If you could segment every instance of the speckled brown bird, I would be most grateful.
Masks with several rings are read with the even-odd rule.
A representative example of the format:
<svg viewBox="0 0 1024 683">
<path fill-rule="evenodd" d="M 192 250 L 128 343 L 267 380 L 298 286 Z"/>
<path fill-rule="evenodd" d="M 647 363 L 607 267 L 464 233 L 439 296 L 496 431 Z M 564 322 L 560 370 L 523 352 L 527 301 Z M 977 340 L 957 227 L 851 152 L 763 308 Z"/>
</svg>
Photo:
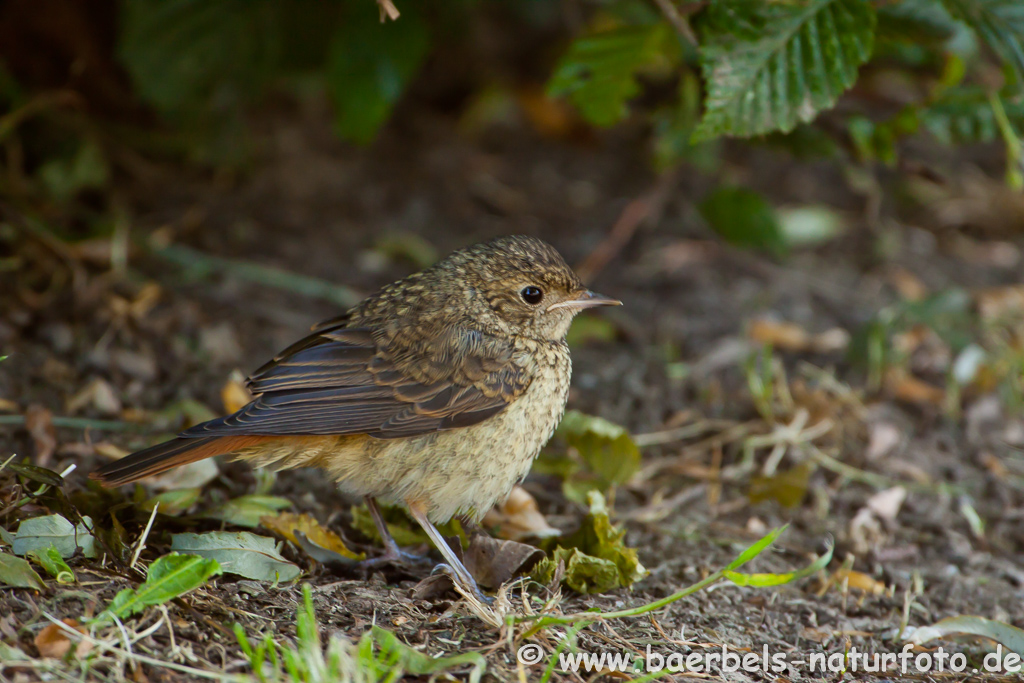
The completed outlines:
<svg viewBox="0 0 1024 683">
<path fill-rule="evenodd" d="M 364 496 L 385 543 L 385 558 L 396 559 L 402 555 L 383 522 L 374 499 L 405 504 L 446 560 L 456 580 L 479 595 L 476 584 L 433 525 L 460 513 L 476 519 L 507 496 L 515 483 L 524 477 L 564 413 L 572 365 L 565 337 L 574 316 L 584 308 L 621 303 L 588 290 L 555 249 L 536 237 L 509 236 L 456 251 L 430 268 L 388 285 L 339 317 L 317 325 L 312 332 L 252 374 L 247 384 L 257 398 L 236 413 L 194 426 L 175 439 L 138 452 L 103 467 L 90 476 L 109 486 L 121 485 L 200 459 L 227 453 L 258 466 L 323 468 L 348 493 Z"/>
</svg>

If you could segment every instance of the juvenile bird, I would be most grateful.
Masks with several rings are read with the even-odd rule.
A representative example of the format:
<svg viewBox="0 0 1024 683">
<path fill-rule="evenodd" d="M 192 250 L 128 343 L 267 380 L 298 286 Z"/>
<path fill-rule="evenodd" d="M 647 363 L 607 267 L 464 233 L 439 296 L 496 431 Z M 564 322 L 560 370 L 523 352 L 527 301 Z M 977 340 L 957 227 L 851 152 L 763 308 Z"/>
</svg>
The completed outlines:
<svg viewBox="0 0 1024 683">
<path fill-rule="evenodd" d="M 563 415 L 571 374 L 570 354 L 565 338 L 573 317 L 582 309 L 621 302 L 589 291 L 554 248 L 537 238 L 509 235 L 457 251 L 431 267 L 386 286 L 344 314 L 315 326 L 310 334 L 258 369 L 247 382 L 256 399 L 235 413 L 194 426 L 172 440 L 134 453 L 90 474 L 106 486 L 120 485 L 202 459 L 227 453 L 258 466 L 323 468 L 348 493 L 364 496 L 385 545 L 384 560 L 400 559 L 402 554 L 383 521 L 375 500 L 404 504 L 447 561 L 447 569 L 464 588 L 482 596 L 473 579 L 433 525 L 460 513 L 476 520 L 504 498 L 524 475 Z"/>
</svg>

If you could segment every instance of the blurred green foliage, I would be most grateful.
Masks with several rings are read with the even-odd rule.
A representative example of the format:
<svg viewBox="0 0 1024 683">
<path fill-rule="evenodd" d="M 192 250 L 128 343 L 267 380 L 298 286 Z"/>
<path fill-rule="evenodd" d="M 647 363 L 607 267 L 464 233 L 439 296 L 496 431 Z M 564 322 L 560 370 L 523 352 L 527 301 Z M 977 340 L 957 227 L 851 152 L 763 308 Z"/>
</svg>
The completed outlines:
<svg viewBox="0 0 1024 683">
<path fill-rule="evenodd" d="M 512 92 L 523 79 L 546 78 L 546 97 L 567 99 L 585 125 L 608 128 L 628 120 L 647 125 L 652 163 L 660 171 L 688 162 L 705 171 L 718 168 L 720 137 L 757 137 L 800 153 L 840 155 L 855 163 L 897 163 L 901 138 L 923 133 L 947 145 L 1002 141 L 1007 152 L 1007 182 L 1024 187 L 1021 133 L 1024 128 L 1024 4 L 1016 0 L 720 0 L 704 3 L 662 0 L 591 0 L 571 6 L 539 0 L 394 0 L 400 17 L 386 20 L 376 0 L 110 0 L 116 15 L 112 60 L 127 74 L 126 83 L 153 118 L 142 122 L 143 136 L 118 128 L 114 136 L 52 114 L 64 105 L 22 82 L 0 63 L 0 142 L 24 131 L 29 180 L 35 193 L 59 204 L 108 185 L 116 170 L 108 160 L 110 139 L 206 163 L 236 166 L 248 158 L 247 115 L 280 92 L 301 101 L 313 93 L 326 93 L 333 107 L 333 128 L 340 140 L 369 145 L 422 72 L 459 68 L 460 106 L 495 88 Z M 751 195 L 736 196 L 764 226 L 756 247 L 779 250 L 780 242 L 771 237 L 769 214 Z M 529 43 L 529 50 L 483 49 L 495 27 L 507 32 L 504 41 Z M 720 215 L 738 211 L 711 196 L 702 209 L 712 227 L 723 223 Z M 878 76 L 907 84 L 898 98 L 874 86 Z M 55 125 L 61 133 L 42 132 L 38 119 Z M 863 83 L 841 107 L 834 107 L 844 93 Z M 525 64 L 500 64 L 499 59 L 520 60 Z"/>
</svg>

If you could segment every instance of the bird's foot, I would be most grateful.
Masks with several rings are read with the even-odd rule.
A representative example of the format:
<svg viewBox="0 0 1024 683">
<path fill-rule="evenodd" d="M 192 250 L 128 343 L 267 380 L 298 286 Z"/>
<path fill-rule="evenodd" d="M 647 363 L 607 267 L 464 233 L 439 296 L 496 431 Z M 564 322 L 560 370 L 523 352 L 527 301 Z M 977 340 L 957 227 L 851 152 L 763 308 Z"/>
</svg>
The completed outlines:
<svg viewBox="0 0 1024 683">
<path fill-rule="evenodd" d="M 384 553 L 379 556 L 362 560 L 358 563 L 358 567 L 370 570 L 385 566 L 424 566 L 431 563 L 430 558 L 401 550 L 396 546 L 386 548 Z"/>
<path fill-rule="evenodd" d="M 476 582 L 468 572 L 461 572 L 449 565 L 444 563 L 440 563 L 434 567 L 431 574 L 444 573 L 458 586 L 466 592 L 474 595 L 476 599 L 488 606 L 493 606 L 495 598 L 484 594 Z"/>
</svg>

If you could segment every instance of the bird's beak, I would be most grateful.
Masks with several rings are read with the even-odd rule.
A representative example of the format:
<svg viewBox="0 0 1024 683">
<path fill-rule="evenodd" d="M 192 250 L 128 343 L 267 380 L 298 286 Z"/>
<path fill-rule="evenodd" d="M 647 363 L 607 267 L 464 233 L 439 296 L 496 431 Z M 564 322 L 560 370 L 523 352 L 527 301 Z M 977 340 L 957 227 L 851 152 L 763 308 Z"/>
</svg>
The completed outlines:
<svg viewBox="0 0 1024 683">
<path fill-rule="evenodd" d="M 575 298 L 557 302 L 548 307 L 546 311 L 550 311 L 560 308 L 583 309 L 601 306 L 617 306 L 622 305 L 622 302 L 616 299 L 599 294 L 589 290 L 585 290 Z"/>
</svg>

